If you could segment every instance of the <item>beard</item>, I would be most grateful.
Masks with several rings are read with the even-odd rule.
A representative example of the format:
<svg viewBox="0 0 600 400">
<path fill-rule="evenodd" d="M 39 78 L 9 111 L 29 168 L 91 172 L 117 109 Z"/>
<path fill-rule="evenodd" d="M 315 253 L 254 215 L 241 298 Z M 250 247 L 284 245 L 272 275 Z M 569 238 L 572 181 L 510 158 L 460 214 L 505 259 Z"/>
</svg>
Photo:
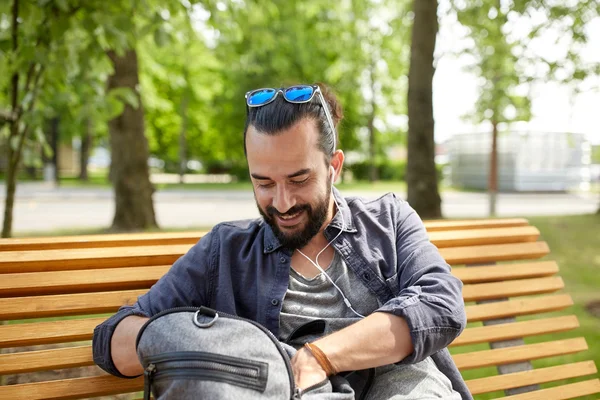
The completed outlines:
<svg viewBox="0 0 600 400">
<path fill-rule="evenodd" d="M 301 249 L 309 243 L 311 239 L 317 235 L 325 222 L 327 216 L 331 191 L 331 184 L 328 183 L 325 194 L 322 198 L 317 198 L 316 202 L 312 204 L 306 204 L 296 205 L 288 210 L 286 213 L 281 213 L 272 206 L 268 205 L 265 212 L 257 202 L 259 212 L 265 221 L 271 228 L 276 237 L 282 246 L 291 250 Z M 278 225 L 275 216 L 281 216 L 292 215 L 306 210 L 308 220 L 300 231 L 288 233 L 283 232 Z"/>
</svg>

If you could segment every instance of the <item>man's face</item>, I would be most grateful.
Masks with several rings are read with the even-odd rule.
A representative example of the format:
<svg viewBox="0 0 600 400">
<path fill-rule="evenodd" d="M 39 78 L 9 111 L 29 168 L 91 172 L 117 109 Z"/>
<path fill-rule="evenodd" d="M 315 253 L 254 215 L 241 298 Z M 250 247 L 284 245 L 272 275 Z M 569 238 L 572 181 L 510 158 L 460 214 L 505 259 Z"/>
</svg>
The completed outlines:
<svg viewBox="0 0 600 400">
<path fill-rule="evenodd" d="M 258 132 L 251 125 L 248 129 L 246 138 L 247 156 L 255 197 L 260 214 L 270 226 L 282 245 L 291 249 L 303 248 L 320 230 L 328 219 L 331 194 L 331 180 L 328 173 L 329 169 L 325 164 L 323 152 L 318 149 L 317 144 L 319 135 L 315 122 L 309 119 L 303 119 L 278 135 L 268 135 Z"/>
</svg>

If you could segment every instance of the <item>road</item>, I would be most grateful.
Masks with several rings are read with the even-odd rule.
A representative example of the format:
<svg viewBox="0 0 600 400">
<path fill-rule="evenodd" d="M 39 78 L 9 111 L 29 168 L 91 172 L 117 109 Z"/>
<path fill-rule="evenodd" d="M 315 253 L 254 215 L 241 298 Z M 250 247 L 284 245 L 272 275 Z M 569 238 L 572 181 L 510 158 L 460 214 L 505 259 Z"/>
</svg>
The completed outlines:
<svg viewBox="0 0 600 400">
<path fill-rule="evenodd" d="M 24 183 L 19 185 L 14 209 L 13 232 L 17 234 L 62 230 L 92 229 L 110 226 L 114 212 L 114 203 L 112 190 L 104 188 L 55 188 L 51 185 L 38 183 Z M 189 228 L 208 227 L 222 221 L 258 217 L 258 212 L 251 192 L 227 191 L 166 190 L 155 193 L 154 200 L 155 210 L 159 226 L 163 228 Z M 589 193 L 573 194 L 522 194 L 512 193 L 498 195 L 497 215 L 502 217 L 521 216 L 586 214 L 595 212 L 598 206 L 598 195 Z M 486 217 L 488 206 L 487 194 L 448 191 L 442 193 L 444 217 L 452 218 Z M 344 192 L 344 194 L 369 198 L 375 198 L 384 193 L 370 192 Z M 4 187 L 0 186 L 0 209 L 4 210 Z M 398 193 L 399 197 L 405 198 L 405 194 Z"/>
</svg>

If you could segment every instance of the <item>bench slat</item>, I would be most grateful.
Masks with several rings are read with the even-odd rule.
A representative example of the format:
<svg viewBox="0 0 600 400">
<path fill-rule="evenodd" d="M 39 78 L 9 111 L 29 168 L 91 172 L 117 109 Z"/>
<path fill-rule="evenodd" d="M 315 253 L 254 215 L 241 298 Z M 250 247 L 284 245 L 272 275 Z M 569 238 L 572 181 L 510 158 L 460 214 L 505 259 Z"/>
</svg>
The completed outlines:
<svg viewBox="0 0 600 400">
<path fill-rule="evenodd" d="M 206 235 L 207 231 L 191 231 L 189 232 L 173 232 L 139 233 L 105 234 L 32 238 L 22 238 L 0 239 L 0 252 L 7 251 L 55 250 L 60 249 L 95 248 L 138 246 L 149 246 L 169 244 L 171 245 L 182 244 L 195 244 L 202 236 Z"/>
<path fill-rule="evenodd" d="M 165 245 L 163 246 L 151 246 L 83 249 L 34 251 L 9 251 L 0 253 L 0 274 L 15 273 L 86 269 L 98 269 L 145 266 L 170 265 L 182 255 L 188 251 L 191 245 Z M 546 242 L 526 242 L 524 243 L 502 244 L 475 246 L 467 246 L 452 248 L 443 248 L 439 251 L 450 265 L 486 263 L 501 261 L 513 261 L 538 258 L 548 254 L 549 250 Z"/>
<path fill-rule="evenodd" d="M 101 376 L 67 379 L 35 383 L 0 386 L 0 398 L 4 399 L 33 400 L 50 399 L 54 400 L 75 399 L 103 396 L 107 396 L 116 394 L 134 392 L 143 390 L 144 381 L 142 376 L 134 379 L 123 379 L 108 375 Z"/>
<path fill-rule="evenodd" d="M 450 346 L 459 346 L 480 343 L 494 342 L 544 334 L 567 331 L 579 327 L 579 323 L 576 316 L 562 316 L 560 317 L 525 321 L 469 328 L 465 329 L 462 334 L 451 343 Z"/>
<path fill-rule="evenodd" d="M 0 320 L 12 320 L 43 317 L 51 317 L 103 313 L 113 313 L 123 304 L 131 305 L 147 290 L 137 290 L 64 295 L 39 296 L 12 298 L 0 298 Z M 561 294 L 531 298 L 515 299 L 496 303 L 472 305 L 466 305 L 467 320 L 473 322 L 561 310 L 574 304 L 569 294 Z"/>
<path fill-rule="evenodd" d="M 543 278 L 526 279 L 502 282 L 471 284 L 463 285 L 463 297 L 465 301 L 477 301 L 512 297 L 535 294 L 546 293 L 556 291 L 564 288 L 564 283 L 561 277 L 549 277 Z"/>
<path fill-rule="evenodd" d="M 22 324 L 0 325 L 0 348 L 15 347 L 76 341 L 89 340 L 92 336 L 94 328 L 105 320 L 105 317 L 90 318 L 74 320 L 66 320 L 34 323 L 30 324 Z"/>
<path fill-rule="evenodd" d="M 452 269 L 452 274 L 460 279 L 464 284 L 474 283 L 478 283 L 539 277 L 550 276 L 555 274 L 559 271 L 559 267 L 555 261 L 544 261 L 542 262 L 521 263 L 513 264 L 505 264 L 490 266 L 480 266 L 476 268 L 471 268 L 457 267 Z"/>
<path fill-rule="evenodd" d="M 73 368 L 83 366 L 93 365 L 92 351 L 91 346 L 79 346 L 77 347 L 43 350 L 14 353 L 0 354 L 0 375 L 34 372 L 45 370 L 65 368 Z"/>
<path fill-rule="evenodd" d="M 517 227 L 490 229 L 475 229 L 469 230 L 428 232 L 429 238 L 438 248 L 493 244 L 529 242 L 535 242 L 540 234 L 539 230 L 533 226 L 525 226 L 521 227 Z"/>
<path fill-rule="evenodd" d="M 453 355 L 453 359 L 460 370 L 464 370 L 485 367 L 501 365 L 533 360 L 543 358 L 575 353 L 589 349 L 584 338 L 575 338 L 534 344 L 503 348 L 467 353 Z"/>
<path fill-rule="evenodd" d="M 112 291 L 130 289 L 148 289 L 170 269 L 170 265 L 160 266 L 102 269 L 65 271 L 41 272 L 3 274 L 0 281 L 0 297 L 73 293 L 92 292 L 108 290 Z"/>
<path fill-rule="evenodd" d="M 51 317 L 75 315 L 103 313 L 115 313 L 121 305 L 133 305 L 137 300 L 137 298 L 148 291 L 144 289 L 142 290 L 133 290 L 110 292 L 88 293 L 64 295 L 40 296 L 9 298 L 0 298 L 0 320 L 13 320 L 31 318 Z"/>
<path fill-rule="evenodd" d="M 439 249 L 440 253 L 448 263 L 452 265 L 488 263 L 503 261 L 512 261 L 532 259 L 537 259 L 549 254 L 549 249 L 546 242 L 528 242 L 524 243 L 502 244 L 445 248 Z"/>
<path fill-rule="evenodd" d="M 84 249 L 33 251 L 12 251 L 0 253 L 0 273 L 17 273 L 66 270 L 78 270 L 142 266 L 170 265 L 190 249 L 192 245 L 166 245 L 162 246 L 150 246 Z"/>
<path fill-rule="evenodd" d="M 574 304 L 570 295 L 566 294 L 553 295 L 528 298 L 520 298 L 486 304 L 469 305 L 465 306 L 468 322 L 474 322 L 491 320 L 517 316 L 528 315 L 561 310 L 571 306 Z"/>
<path fill-rule="evenodd" d="M 104 321 L 106 317 L 97 317 L 77 320 L 68 320 L 0 326 L 0 347 L 13 347 L 86 340 L 90 340 L 95 326 Z M 457 346 L 478 343 L 484 343 L 548 333 L 565 331 L 578 327 L 578 322 L 576 316 L 565 316 L 553 318 L 518 322 L 491 326 L 467 328 L 450 346 Z M 57 364 L 53 364 L 54 368 L 58 368 Z"/>
<path fill-rule="evenodd" d="M 563 400 L 570 399 L 593 394 L 600 393 L 600 380 L 598 379 L 591 380 L 540 390 L 538 391 L 511 396 L 504 397 L 503 400 L 536 400 L 540 399 L 549 400 Z"/>
<path fill-rule="evenodd" d="M 49 237 L 0 239 L 0 252 L 7 251 L 43 250 L 60 249 L 87 248 L 132 246 L 146 246 L 170 244 L 195 244 L 207 231 L 189 231 L 187 232 L 128 233 L 124 234 L 107 234 Z M 519 218 L 509 218 L 505 219 L 471 220 L 445 220 L 423 221 L 428 232 L 435 232 L 453 230 L 486 230 L 528 226 L 528 220 Z"/>
<path fill-rule="evenodd" d="M 583 376 L 595 374 L 597 371 L 594 361 L 585 361 L 582 362 L 538 369 L 477 379 L 467 380 L 466 383 L 471 393 L 474 395 L 502 390 L 517 388 L 525 386 L 544 383 Z"/>
<path fill-rule="evenodd" d="M 171 268 L 168 264 L 163 266 L 116 268 L 89 270 L 60 271 L 4 274 L 0 283 L 0 297 L 91 292 L 107 290 L 111 291 L 142 288 L 149 288 Z M 473 268 L 454 268 L 452 273 L 465 283 L 472 283 L 549 276 L 555 274 L 558 270 L 557 263 L 553 261 L 511 264 Z"/>
<path fill-rule="evenodd" d="M 460 354 L 456 354 L 452 356 L 457 366 L 461 370 L 477 368 L 511 363 L 579 352 L 587 349 L 587 344 L 583 338 L 577 338 L 550 342 L 499 349 Z M 0 373 L 11 373 L 17 371 L 23 372 L 65 368 L 75 365 L 80 366 L 93 365 L 92 350 L 91 346 L 74 347 L 30 352 L 26 353 L 5 354 L 0 356 Z"/>
<path fill-rule="evenodd" d="M 451 230 L 478 229 L 483 229 L 507 227 L 524 226 L 529 225 L 528 220 L 523 218 L 507 218 L 503 219 L 456 220 L 436 220 L 424 221 L 424 224 L 428 232 Z"/>
</svg>

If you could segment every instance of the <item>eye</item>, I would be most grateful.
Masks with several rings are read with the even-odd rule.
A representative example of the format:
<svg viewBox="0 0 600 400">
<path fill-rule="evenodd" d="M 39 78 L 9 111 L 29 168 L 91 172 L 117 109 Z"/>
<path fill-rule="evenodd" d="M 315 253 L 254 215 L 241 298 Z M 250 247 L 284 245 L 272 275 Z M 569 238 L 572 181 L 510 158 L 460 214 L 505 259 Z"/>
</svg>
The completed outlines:
<svg viewBox="0 0 600 400">
<path fill-rule="evenodd" d="M 293 180 L 290 182 L 296 185 L 301 185 L 307 182 L 309 178 L 308 177 L 304 179 L 299 181 L 297 180 Z"/>
<path fill-rule="evenodd" d="M 271 188 L 274 184 L 273 182 L 269 182 L 267 183 L 257 183 L 257 186 L 260 188 Z"/>
</svg>

